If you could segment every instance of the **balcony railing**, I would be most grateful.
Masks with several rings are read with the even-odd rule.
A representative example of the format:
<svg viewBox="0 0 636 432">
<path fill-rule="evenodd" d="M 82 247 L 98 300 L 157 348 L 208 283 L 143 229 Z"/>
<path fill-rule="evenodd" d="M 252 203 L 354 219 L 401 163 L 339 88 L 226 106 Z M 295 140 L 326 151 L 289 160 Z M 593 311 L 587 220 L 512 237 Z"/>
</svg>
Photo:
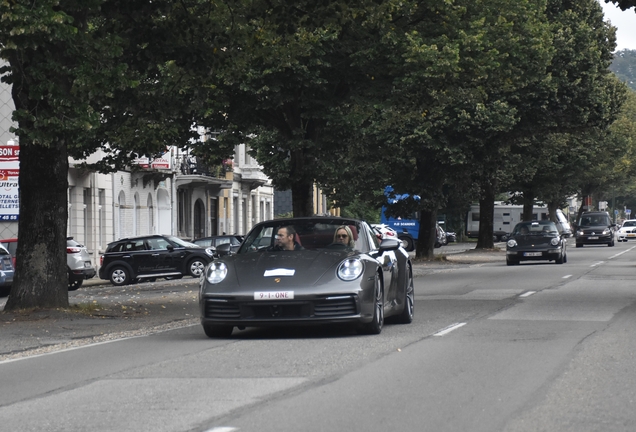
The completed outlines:
<svg viewBox="0 0 636 432">
<path fill-rule="evenodd" d="M 220 164 L 210 166 L 204 163 L 194 156 L 188 156 L 186 155 L 180 158 L 180 172 L 184 175 L 200 175 L 217 178 L 225 178 L 227 172 L 232 172 L 233 168 L 232 160 L 227 160 Z"/>
</svg>

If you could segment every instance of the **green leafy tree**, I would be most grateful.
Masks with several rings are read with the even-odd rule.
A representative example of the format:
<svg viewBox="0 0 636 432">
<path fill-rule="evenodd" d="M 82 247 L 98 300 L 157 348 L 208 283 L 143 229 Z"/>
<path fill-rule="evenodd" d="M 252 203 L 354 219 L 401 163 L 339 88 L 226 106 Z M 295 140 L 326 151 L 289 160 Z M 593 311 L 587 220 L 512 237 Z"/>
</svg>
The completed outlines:
<svg viewBox="0 0 636 432">
<path fill-rule="evenodd" d="M 636 93 L 629 91 L 616 121 L 608 128 L 607 133 L 591 144 L 598 151 L 589 155 L 594 164 L 589 164 L 587 168 L 582 171 L 577 192 L 580 197 L 592 195 L 594 204 L 600 201 L 608 201 L 613 209 L 618 209 L 621 217 L 625 217 L 622 211 L 625 208 L 636 208 L 636 201 L 634 201 L 634 178 L 636 178 L 636 143 L 633 138 L 636 134 Z"/>
<path fill-rule="evenodd" d="M 423 199 L 419 202 L 420 230 L 416 254 L 420 257 L 432 258 L 435 239 L 435 226 L 438 210 L 446 205 L 448 188 L 470 191 L 474 182 L 485 177 L 495 180 L 498 161 L 505 157 L 506 141 L 497 138 L 511 131 L 518 121 L 518 100 L 523 100 L 523 90 L 533 82 L 545 79 L 545 69 L 551 57 L 547 24 L 541 7 L 533 2 L 465 2 L 439 19 L 453 23 L 438 29 L 444 48 L 454 53 L 453 62 L 447 61 L 447 67 L 433 80 L 425 76 L 405 82 L 402 88 L 401 99 L 393 98 L 394 104 L 381 112 L 389 121 L 379 123 L 386 133 L 383 137 L 392 144 L 388 152 L 395 156 L 390 169 L 392 184 L 398 192 L 416 193 Z M 438 46 L 442 45 L 424 32 L 421 39 Z"/>
<path fill-rule="evenodd" d="M 512 167 L 518 166 L 514 181 L 508 187 L 522 192 L 524 207 L 524 219 L 530 220 L 534 202 L 537 197 L 547 203 L 552 217 L 556 218 L 556 208 L 563 204 L 568 196 L 580 191 L 583 177 L 589 179 L 594 183 L 603 176 L 595 170 L 613 159 L 612 152 L 606 150 L 603 138 L 608 125 L 614 121 L 624 100 L 626 89 L 609 71 L 615 39 L 615 28 L 604 24 L 601 8 L 594 0 L 573 3 L 566 1 L 552 1 L 548 6 L 547 12 L 553 27 L 555 54 L 549 70 L 554 89 L 551 97 L 544 102 L 545 112 L 549 115 L 541 128 L 537 127 L 513 145 Z"/>
<path fill-rule="evenodd" d="M 9 64 L 2 69 L 3 81 L 11 85 L 15 109 L 13 117 L 18 126 L 15 132 L 20 141 L 20 206 L 18 262 L 15 278 L 5 309 L 66 307 L 68 303 L 65 245 L 67 213 L 68 157 L 82 158 L 102 148 L 107 155 L 98 167 L 107 172 L 124 166 L 135 156 L 160 154 L 167 145 L 186 145 L 194 135 L 192 124 L 211 124 L 222 116 L 222 110 L 207 101 L 216 100 L 220 106 L 224 99 L 214 92 L 214 86 L 202 86 L 196 76 L 197 58 L 207 58 L 215 53 L 207 49 L 217 41 L 213 23 L 222 23 L 225 9 L 213 10 L 212 3 L 127 0 L 48 0 L 40 1 L 15 0 L 0 2 L 0 54 Z M 202 62 L 207 68 L 212 62 Z"/>
<path fill-rule="evenodd" d="M 249 143 L 251 155 L 256 158 L 277 188 L 292 190 L 293 215 L 304 216 L 313 214 L 312 193 L 314 184 L 328 185 L 326 179 L 334 169 L 346 170 L 351 167 L 344 164 L 348 151 L 345 143 L 356 130 L 358 125 L 346 122 L 340 115 L 341 111 L 364 104 L 367 100 L 356 100 L 360 86 L 385 86 L 383 82 L 374 82 L 374 70 L 387 60 L 375 51 L 375 45 L 385 37 L 393 19 L 398 19 L 407 8 L 398 1 L 334 1 L 318 2 L 307 0 L 292 2 L 277 0 L 273 1 L 231 2 L 235 17 L 231 39 L 223 51 L 233 59 L 225 70 L 216 72 L 222 77 L 223 87 L 232 98 L 226 113 L 229 124 L 224 138 Z M 339 169 L 329 165 L 333 160 L 340 161 Z"/>
</svg>

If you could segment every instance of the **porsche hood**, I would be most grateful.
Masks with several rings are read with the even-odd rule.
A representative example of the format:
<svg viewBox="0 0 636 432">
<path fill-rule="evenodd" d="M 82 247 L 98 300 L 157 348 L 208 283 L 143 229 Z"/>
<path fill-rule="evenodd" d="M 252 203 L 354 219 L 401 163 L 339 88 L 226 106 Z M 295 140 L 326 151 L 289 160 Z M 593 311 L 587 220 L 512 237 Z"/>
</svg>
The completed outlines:
<svg viewBox="0 0 636 432">
<path fill-rule="evenodd" d="M 349 251 L 331 251 L 304 250 L 300 251 L 276 251 L 235 255 L 232 261 L 228 260 L 228 264 L 234 269 L 236 278 L 241 288 L 258 287 L 276 278 L 280 280 L 279 287 L 288 286 L 313 286 L 328 272 L 332 273 L 335 279 L 337 266 L 348 256 L 359 257 L 356 253 Z"/>
</svg>

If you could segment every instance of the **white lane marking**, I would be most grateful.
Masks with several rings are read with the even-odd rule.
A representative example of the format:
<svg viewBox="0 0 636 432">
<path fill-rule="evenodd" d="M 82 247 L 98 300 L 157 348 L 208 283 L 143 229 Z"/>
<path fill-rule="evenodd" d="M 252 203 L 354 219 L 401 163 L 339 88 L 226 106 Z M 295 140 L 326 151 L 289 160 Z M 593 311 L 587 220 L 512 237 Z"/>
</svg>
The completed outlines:
<svg viewBox="0 0 636 432">
<path fill-rule="evenodd" d="M 612 259 L 620 256 L 636 248 L 636 246 L 632 246 L 632 247 L 626 250 L 616 254 L 608 258 L 608 259 Z"/>
<path fill-rule="evenodd" d="M 519 297 L 522 298 L 528 297 L 536 293 L 536 291 L 530 291 L 526 292 L 520 295 Z"/>
<path fill-rule="evenodd" d="M 465 323 L 455 323 L 441 330 L 434 334 L 432 335 L 435 336 L 443 336 L 467 324 Z"/>
<path fill-rule="evenodd" d="M 208 432 L 230 432 L 238 430 L 237 428 L 231 427 L 216 427 L 205 431 Z"/>
<path fill-rule="evenodd" d="M 602 261 L 598 262 L 594 264 L 593 264 L 589 267 L 594 267 L 604 264 L 605 261 Z"/>
<path fill-rule="evenodd" d="M 566 279 L 572 277 L 572 275 L 566 275 L 561 278 Z"/>
<path fill-rule="evenodd" d="M 7 363 L 15 362 L 50 355 L 92 347 L 111 343 L 144 337 L 179 329 L 201 325 L 198 323 L 186 323 L 176 325 L 170 328 L 159 328 L 160 326 L 154 329 L 149 329 L 141 334 L 129 336 L 123 334 L 136 332 L 135 331 L 123 332 L 120 337 L 116 333 L 90 337 L 84 339 L 79 339 L 75 341 L 64 342 L 58 345 L 62 348 L 56 349 L 55 345 L 48 347 L 51 350 L 40 354 L 28 355 L 21 357 L 4 359 L 0 361 L 0 365 Z M 87 342 L 85 344 L 64 348 L 61 347 L 75 343 Z M 90 341 L 100 338 L 113 338 L 106 340 L 102 340 L 95 342 Z M 45 347 L 35 348 L 35 350 L 40 349 L 47 349 L 46 345 Z"/>
</svg>

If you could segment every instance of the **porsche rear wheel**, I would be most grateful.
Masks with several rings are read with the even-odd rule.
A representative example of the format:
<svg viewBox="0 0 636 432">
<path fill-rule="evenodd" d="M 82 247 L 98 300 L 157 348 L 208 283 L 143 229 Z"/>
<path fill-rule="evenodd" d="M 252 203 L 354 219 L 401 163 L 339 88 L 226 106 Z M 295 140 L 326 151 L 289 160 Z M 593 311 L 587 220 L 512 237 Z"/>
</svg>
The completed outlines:
<svg viewBox="0 0 636 432">
<path fill-rule="evenodd" d="M 384 298 L 383 289 L 378 274 L 376 274 L 374 280 L 374 309 L 372 321 L 362 326 L 362 332 L 366 334 L 380 334 L 384 323 Z"/>
<path fill-rule="evenodd" d="M 219 325 L 213 325 L 207 324 L 203 326 L 205 334 L 210 338 L 226 338 L 231 336 L 233 330 L 233 326 Z"/>
</svg>

